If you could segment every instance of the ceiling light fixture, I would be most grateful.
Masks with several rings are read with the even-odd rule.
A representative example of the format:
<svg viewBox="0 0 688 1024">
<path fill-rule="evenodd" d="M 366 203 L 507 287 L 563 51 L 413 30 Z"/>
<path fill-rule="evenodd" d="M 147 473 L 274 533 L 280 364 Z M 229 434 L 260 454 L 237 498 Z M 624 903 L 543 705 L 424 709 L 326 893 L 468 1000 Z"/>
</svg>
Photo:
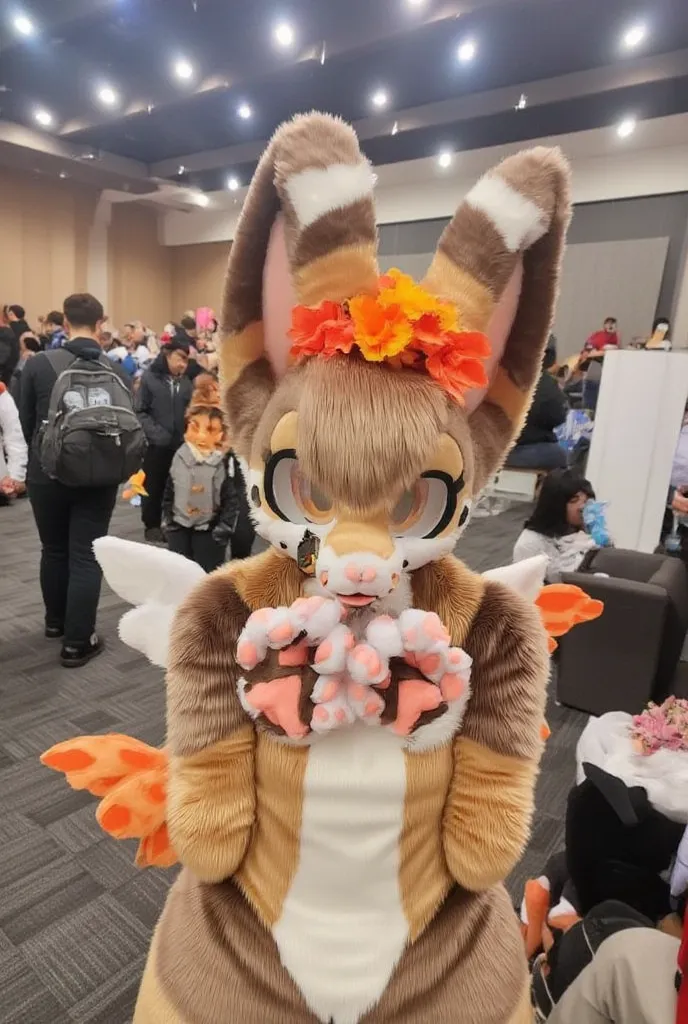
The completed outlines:
<svg viewBox="0 0 688 1024">
<path fill-rule="evenodd" d="M 451 166 L 453 159 L 453 153 L 448 150 L 442 150 L 438 156 L 437 161 L 440 168 L 445 169 Z"/>
<path fill-rule="evenodd" d="M 196 204 L 199 206 L 204 208 L 209 206 L 210 202 L 210 199 L 208 195 L 200 191 L 195 197 Z"/>
<path fill-rule="evenodd" d="M 466 39 L 457 47 L 457 58 L 462 63 L 470 63 L 474 58 L 477 51 L 477 46 L 474 40 L 470 39 Z"/>
<path fill-rule="evenodd" d="M 408 6 L 416 8 L 423 6 L 427 0 L 407 0 Z"/>
<path fill-rule="evenodd" d="M 180 176 L 184 175 L 186 171 L 186 169 L 185 165 L 181 164 L 180 164 L 176 173 Z"/>
<path fill-rule="evenodd" d="M 244 120 L 249 120 L 252 116 L 252 109 L 248 103 L 242 102 L 237 109 L 237 113 L 240 118 Z"/>
<path fill-rule="evenodd" d="M 194 76 L 194 69 L 192 64 L 184 58 L 180 58 L 175 61 L 173 68 L 175 76 L 181 80 L 188 81 Z"/>
<path fill-rule="evenodd" d="M 527 98 L 526 94 L 522 93 L 521 94 L 517 103 L 515 106 L 515 110 L 518 111 L 526 109 L 527 105 Z"/>
<path fill-rule="evenodd" d="M 621 120 L 616 127 L 616 133 L 619 138 L 626 138 L 633 134 L 636 128 L 636 118 L 632 116 L 628 116 Z"/>
<path fill-rule="evenodd" d="M 326 59 L 326 44 L 327 43 L 323 42 L 321 50 L 320 59 L 320 64 L 324 66 Z"/>
<path fill-rule="evenodd" d="M 101 104 L 108 107 L 113 107 L 117 105 L 119 101 L 119 96 L 115 89 L 108 85 L 103 85 L 98 89 L 97 97 Z"/>
<path fill-rule="evenodd" d="M 378 89 L 372 94 L 371 99 L 372 105 L 377 109 L 383 109 L 389 104 L 389 96 L 385 89 Z"/>
<path fill-rule="evenodd" d="M 398 121 L 396 120 L 395 120 L 392 127 L 391 131 L 391 135 L 395 135 L 398 133 L 399 129 Z"/>
<path fill-rule="evenodd" d="M 12 24 L 16 32 L 23 36 L 28 37 L 34 35 L 36 30 L 33 21 L 26 15 L 21 13 L 14 16 Z"/>
<path fill-rule="evenodd" d="M 53 117 L 51 113 L 44 109 L 37 109 L 34 113 L 34 118 L 38 124 L 44 127 L 48 127 L 52 125 L 53 121 Z"/>
<path fill-rule="evenodd" d="M 634 49 L 643 42 L 647 34 L 647 26 L 643 23 L 635 23 L 628 28 L 624 33 L 622 37 L 622 45 L 624 49 L 629 50 Z"/>
<path fill-rule="evenodd" d="M 287 22 L 280 22 L 275 27 L 273 31 L 273 37 L 278 46 L 285 49 L 290 47 L 294 44 L 295 38 L 294 28 Z"/>
<path fill-rule="evenodd" d="M 240 187 L 240 183 L 237 177 L 233 176 L 230 176 L 227 181 L 227 188 L 231 191 L 237 191 Z"/>
</svg>

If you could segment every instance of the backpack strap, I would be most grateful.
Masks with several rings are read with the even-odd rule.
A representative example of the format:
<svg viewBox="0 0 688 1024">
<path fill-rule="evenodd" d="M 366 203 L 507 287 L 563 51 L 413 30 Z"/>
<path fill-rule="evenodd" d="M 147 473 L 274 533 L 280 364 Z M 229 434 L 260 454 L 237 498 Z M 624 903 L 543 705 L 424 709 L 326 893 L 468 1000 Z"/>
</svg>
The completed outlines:
<svg viewBox="0 0 688 1024">
<path fill-rule="evenodd" d="M 49 350 L 45 354 L 57 378 L 65 370 L 78 358 L 64 348 Z"/>
</svg>

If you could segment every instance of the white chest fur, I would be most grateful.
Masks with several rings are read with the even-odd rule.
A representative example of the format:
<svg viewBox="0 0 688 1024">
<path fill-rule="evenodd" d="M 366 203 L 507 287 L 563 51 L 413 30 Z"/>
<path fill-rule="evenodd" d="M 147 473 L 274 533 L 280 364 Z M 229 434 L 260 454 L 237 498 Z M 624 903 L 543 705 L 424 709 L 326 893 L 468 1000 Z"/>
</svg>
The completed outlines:
<svg viewBox="0 0 688 1024">
<path fill-rule="evenodd" d="M 408 930 L 399 893 L 399 841 L 403 822 L 406 779 L 402 740 L 386 730 L 363 725 L 331 734 L 311 747 L 305 779 L 299 865 L 274 933 L 283 962 L 302 991 L 311 1009 L 324 1022 L 354 1024 L 381 996 L 407 940 Z"/>
</svg>

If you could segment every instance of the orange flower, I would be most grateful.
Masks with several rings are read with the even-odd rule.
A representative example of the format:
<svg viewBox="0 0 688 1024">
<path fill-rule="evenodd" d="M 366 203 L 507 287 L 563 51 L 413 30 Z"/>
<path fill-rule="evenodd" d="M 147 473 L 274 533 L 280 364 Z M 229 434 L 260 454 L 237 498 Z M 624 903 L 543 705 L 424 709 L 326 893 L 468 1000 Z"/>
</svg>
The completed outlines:
<svg viewBox="0 0 688 1024">
<path fill-rule="evenodd" d="M 433 351 L 426 361 L 426 370 L 458 403 L 463 404 L 464 391 L 484 387 L 489 383 L 482 359 L 471 354 L 465 354 L 459 346 L 454 345 Z"/>
<path fill-rule="evenodd" d="M 397 355 L 410 344 L 413 333 L 412 326 L 398 305 L 382 305 L 375 297 L 368 295 L 359 295 L 349 301 L 349 310 L 353 324 L 355 340 L 364 358 L 369 361 L 381 361 Z"/>
<path fill-rule="evenodd" d="M 331 356 L 338 351 L 349 353 L 353 344 L 353 326 L 344 309 L 340 304 L 325 300 L 319 307 L 297 306 L 292 310 L 292 327 L 288 334 L 293 342 L 291 353 L 293 357 L 301 357 L 315 355 Z"/>
</svg>

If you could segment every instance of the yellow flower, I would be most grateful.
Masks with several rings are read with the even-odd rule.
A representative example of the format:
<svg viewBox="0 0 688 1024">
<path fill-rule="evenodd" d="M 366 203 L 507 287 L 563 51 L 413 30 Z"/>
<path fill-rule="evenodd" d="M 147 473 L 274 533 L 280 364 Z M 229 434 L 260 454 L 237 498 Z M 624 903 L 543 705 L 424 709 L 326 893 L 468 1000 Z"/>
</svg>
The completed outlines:
<svg viewBox="0 0 688 1024">
<path fill-rule="evenodd" d="M 381 289 L 378 295 L 378 302 L 385 307 L 394 305 L 398 306 L 409 320 L 416 320 L 428 314 L 437 315 L 442 331 L 451 330 L 455 331 L 459 329 L 458 312 L 454 304 L 437 299 L 411 278 L 394 267 L 380 278 Z"/>
<path fill-rule="evenodd" d="M 354 327 L 355 341 L 366 361 L 380 361 L 397 355 L 409 345 L 413 336 L 413 327 L 399 305 L 382 305 L 376 297 L 368 295 L 359 295 L 349 301 L 349 311 Z"/>
</svg>

